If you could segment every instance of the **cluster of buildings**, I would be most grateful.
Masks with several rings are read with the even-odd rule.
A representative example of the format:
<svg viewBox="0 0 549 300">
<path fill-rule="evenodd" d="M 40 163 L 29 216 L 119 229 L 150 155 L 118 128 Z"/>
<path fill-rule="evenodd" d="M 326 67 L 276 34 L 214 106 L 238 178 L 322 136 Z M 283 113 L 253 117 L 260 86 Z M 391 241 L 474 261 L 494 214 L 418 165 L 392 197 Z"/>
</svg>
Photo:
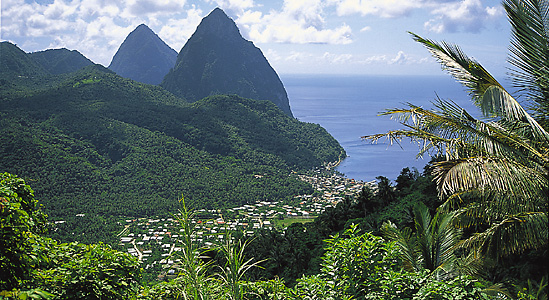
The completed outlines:
<svg viewBox="0 0 549 300">
<path fill-rule="evenodd" d="M 245 205 L 224 210 L 199 210 L 195 213 L 198 217 L 191 221 L 195 233 L 192 237 L 195 242 L 207 245 L 222 241 L 228 237 L 227 232 L 240 232 L 246 236 L 253 236 L 257 230 L 273 230 L 281 220 L 290 218 L 297 219 L 311 219 L 321 214 L 326 208 L 334 206 L 346 196 L 356 196 L 366 184 L 372 185 L 376 182 L 366 183 L 336 175 L 328 176 L 313 173 L 309 175 L 298 175 L 299 179 L 311 184 L 315 191 L 312 195 L 297 195 L 291 203 L 260 201 L 254 204 Z M 181 245 L 181 229 L 177 221 L 178 215 L 171 218 L 142 218 L 125 220 L 124 228 L 119 234 L 121 246 L 129 253 L 139 258 L 143 263 L 145 269 L 167 269 L 177 263 L 176 255 L 172 255 L 182 249 L 176 245 Z M 200 218 L 200 216 L 207 216 L 207 218 Z"/>
</svg>

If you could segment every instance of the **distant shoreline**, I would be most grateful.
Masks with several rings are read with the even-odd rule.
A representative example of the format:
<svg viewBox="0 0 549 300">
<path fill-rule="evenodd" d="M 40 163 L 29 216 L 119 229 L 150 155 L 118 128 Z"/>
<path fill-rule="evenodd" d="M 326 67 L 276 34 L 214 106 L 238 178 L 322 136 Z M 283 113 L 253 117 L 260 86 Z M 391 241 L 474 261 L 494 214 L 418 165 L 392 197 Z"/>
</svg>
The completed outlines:
<svg viewBox="0 0 549 300">
<path fill-rule="evenodd" d="M 343 153 L 340 153 L 339 157 L 337 162 L 327 162 L 326 164 L 326 168 L 329 169 L 334 169 L 338 167 L 345 158 L 350 157 L 347 155 L 344 156 L 342 160 Z"/>
</svg>

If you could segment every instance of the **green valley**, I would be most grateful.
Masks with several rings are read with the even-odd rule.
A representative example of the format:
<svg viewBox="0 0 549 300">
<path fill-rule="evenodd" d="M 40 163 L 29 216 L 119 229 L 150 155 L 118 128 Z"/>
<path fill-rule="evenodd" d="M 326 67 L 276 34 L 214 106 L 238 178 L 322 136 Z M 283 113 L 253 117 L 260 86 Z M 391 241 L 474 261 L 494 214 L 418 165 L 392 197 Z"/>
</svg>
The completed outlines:
<svg viewBox="0 0 549 300">
<path fill-rule="evenodd" d="M 305 170 L 340 159 L 345 153 L 337 141 L 318 125 L 302 123 L 286 115 L 270 102 L 223 95 L 213 96 L 191 104 L 158 87 L 139 83 L 123 78 L 100 66 L 94 65 L 72 74 L 66 79 L 52 78 L 53 86 L 39 89 L 34 86 L 26 86 L 32 91 L 22 95 L 4 90 L 5 97 L 0 104 L 0 158 L 0 169 L 19 175 L 31 182 L 51 220 L 63 220 L 74 224 L 86 221 L 86 226 L 78 225 L 78 236 L 56 236 L 62 239 L 86 241 L 110 240 L 108 227 L 115 216 L 143 217 L 151 215 L 168 215 L 178 209 L 178 198 L 185 197 L 191 206 L 197 208 L 229 207 L 261 201 L 280 201 L 311 191 L 311 186 L 290 175 L 292 170 Z M 87 218 L 76 218 L 77 214 L 86 214 Z"/>
</svg>

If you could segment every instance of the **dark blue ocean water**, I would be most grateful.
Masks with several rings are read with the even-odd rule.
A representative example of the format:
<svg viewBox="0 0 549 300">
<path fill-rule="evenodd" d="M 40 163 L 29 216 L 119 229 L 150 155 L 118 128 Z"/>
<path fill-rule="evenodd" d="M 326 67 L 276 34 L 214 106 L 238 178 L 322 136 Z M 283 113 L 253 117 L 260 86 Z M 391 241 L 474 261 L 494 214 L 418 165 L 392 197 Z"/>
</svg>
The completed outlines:
<svg viewBox="0 0 549 300">
<path fill-rule="evenodd" d="M 340 165 L 337 170 L 343 173 L 349 178 L 366 181 L 374 180 L 376 176 L 385 176 L 394 181 L 403 167 L 415 167 L 421 172 L 430 158 L 416 159 L 419 146 L 406 142 L 402 143 L 403 149 L 397 145 L 389 145 L 386 140 L 373 144 L 360 138 L 361 136 L 378 133 L 383 133 L 393 129 L 401 128 L 398 122 L 386 116 L 377 116 L 378 113 L 390 108 L 404 107 L 404 103 L 408 102 L 428 108 L 433 108 L 431 101 L 438 96 L 445 99 L 451 99 L 470 111 L 477 110 L 470 102 L 469 98 L 463 87 L 448 76 L 339 76 L 317 75 L 285 75 L 281 77 L 289 96 L 291 109 L 295 117 L 301 121 L 319 124 L 338 140 L 346 151 L 348 156 Z"/>
</svg>

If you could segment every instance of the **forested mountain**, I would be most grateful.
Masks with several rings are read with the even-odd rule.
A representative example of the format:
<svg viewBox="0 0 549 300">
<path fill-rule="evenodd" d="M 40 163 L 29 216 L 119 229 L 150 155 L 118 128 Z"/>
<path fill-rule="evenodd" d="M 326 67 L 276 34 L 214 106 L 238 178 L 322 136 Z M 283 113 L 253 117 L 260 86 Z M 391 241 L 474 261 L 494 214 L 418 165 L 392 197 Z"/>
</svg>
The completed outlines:
<svg viewBox="0 0 549 300">
<path fill-rule="evenodd" d="M 217 8 L 201 21 L 195 32 L 180 51 L 174 69 L 167 74 L 161 85 L 168 90 L 191 101 L 196 101 L 208 96 L 218 94 L 236 94 L 242 97 L 263 100 L 270 100 L 288 115 L 292 115 L 289 105 L 289 101 L 283 85 L 278 76 L 263 55 L 260 49 L 254 46 L 252 42 L 245 40 L 241 35 L 235 23 L 221 9 Z"/>
<path fill-rule="evenodd" d="M 126 77 L 143 83 L 154 84 L 160 84 L 164 77 L 175 64 L 177 57 L 177 52 L 171 48 L 163 41 L 145 24 L 141 24 L 133 31 L 128 35 L 114 56 L 108 68 L 112 70 L 122 77 Z"/>
<path fill-rule="evenodd" d="M 65 48 L 59 49 L 51 49 L 30 53 L 29 56 L 46 70 L 48 73 L 56 75 L 66 73 L 70 73 L 78 70 L 86 66 L 92 65 L 94 63 L 79 52 L 75 50 L 69 50 Z"/>
<path fill-rule="evenodd" d="M 67 77 L 69 73 L 77 70 L 85 66 L 93 63 L 78 52 L 65 49 L 49 50 L 33 53 L 26 53 L 15 45 L 8 42 L 0 42 L 0 98 L 19 97 L 45 89 L 51 88 L 59 83 Z"/>
<path fill-rule="evenodd" d="M 213 96 L 190 104 L 157 86 L 142 84 L 121 77 L 99 65 L 92 65 L 72 74 L 65 79 L 51 77 L 51 82 L 39 88 L 29 86 L 26 93 L 6 93 L 0 104 L 0 170 L 17 174 L 32 183 L 37 196 L 52 219 L 93 224 L 88 226 L 78 226 L 87 236 L 79 239 L 95 240 L 98 235 L 109 233 L 102 229 L 110 218 L 118 216 L 143 216 L 165 214 L 178 208 L 178 201 L 183 195 L 193 207 L 214 208 L 263 200 L 283 200 L 300 193 L 311 192 L 310 186 L 288 175 L 291 170 L 308 169 L 329 161 L 337 161 L 344 152 L 340 145 L 319 125 L 300 122 L 286 115 L 269 101 L 259 101 L 232 96 Z M 78 220 L 75 215 L 86 214 Z"/>
<path fill-rule="evenodd" d="M 13 82 L 16 78 L 25 77 L 33 77 L 46 75 L 48 73 L 45 69 L 26 53 L 15 45 L 8 42 L 0 42 L 0 76 L 4 79 L 9 79 Z"/>
</svg>

